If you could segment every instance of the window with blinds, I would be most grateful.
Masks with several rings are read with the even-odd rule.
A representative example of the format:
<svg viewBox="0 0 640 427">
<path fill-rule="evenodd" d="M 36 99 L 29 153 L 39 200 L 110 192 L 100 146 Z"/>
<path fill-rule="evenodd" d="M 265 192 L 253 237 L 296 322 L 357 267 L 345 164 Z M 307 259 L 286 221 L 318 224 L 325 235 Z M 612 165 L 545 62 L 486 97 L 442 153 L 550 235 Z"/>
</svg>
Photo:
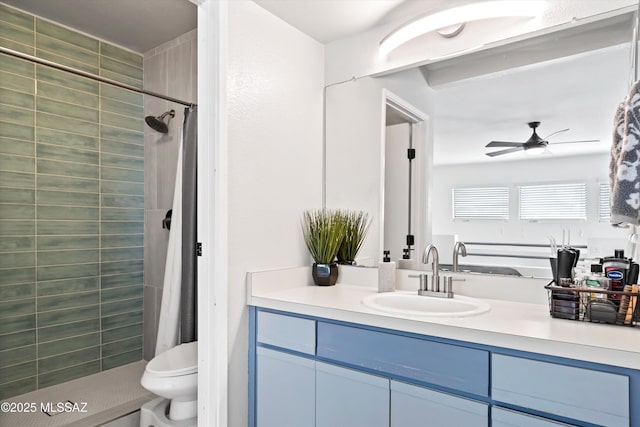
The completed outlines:
<svg viewBox="0 0 640 427">
<path fill-rule="evenodd" d="M 480 188 L 455 188 L 452 190 L 453 212 L 453 219 L 460 219 L 464 220 L 475 219 L 503 220 L 509 218 L 509 192 L 508 187 L 484 187 Z"/>
<path fill-rule="evenodd" d="M 586 183 L 567 183 L 563 184 L 533 185 L 519 187 L 519 217 L 523 220 L 550 220 L 561 219 L 586 220 L 587 216 L 587 208 L 586 187 Z"/>
<path fill-rule="evenodd" d="M 600 183 L 599 186 L 598 211 L 598 217 L 600 222 L 609 222 L 611 217 L 610 200 L 610 187 L 609 183 Z"/>
</svg>

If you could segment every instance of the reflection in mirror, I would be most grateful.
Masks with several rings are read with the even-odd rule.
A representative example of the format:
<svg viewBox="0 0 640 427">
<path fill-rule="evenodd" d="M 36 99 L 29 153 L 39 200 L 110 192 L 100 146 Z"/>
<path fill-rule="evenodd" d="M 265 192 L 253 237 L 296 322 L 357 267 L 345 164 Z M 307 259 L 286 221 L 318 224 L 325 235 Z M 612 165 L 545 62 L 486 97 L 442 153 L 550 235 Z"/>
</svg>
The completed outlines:
<svg viewBox="0 0 640 427">
<path fill-rule="evenodd" d="M 462 241 L 467 244 L 468 256 L 460 262 L 463 270 L 550 278 L 549 257 L 554 254 L 550 248 L 550 237 L 562 243 L 580 246 L 588 259 L 612 255 L 615 248 L 626 249 L 626 231 L 612 228 L 608 222 L 608 169 L 613 113 L 625 95 L 629 79 L 629 42 L 532 64 L 441 86 L 435 89 L 434 145 L 433 194 L 433 240 L 446 258 L 442 264 L 452 264 L 453 242 Z M 541 122 L 536 132 L 549 144 L 538 157 L 529 156 L 522 146 L 533 135 L 528 122 Z M 453 200 L 456 191 L 468 194 L 464 200 Z M 500 212 L 486 212 L 501 205 Z"/>
<path fill-rule="evenodd" d="M 397 255 L 402 254 L 397 263 L 398 268 L 412 268 L 415 249 L 414 218 L 414 210 L 419 214 L 419 210 L 414 209 L 416 175 L 415 170 L 414 124 L 420 120 L 404 108 L 387 98 L 385 113 L 386 117 L 384 167 L 384 214 L 385 223 L 382 247 L 391 253 Z"/>
<path fill-rule="evenodd" d="M 550 278 L 549 258 L 552 254 L 550 239 L 582 248 L 582 258 L 594 258 L 611 255 L 614 249 L 630 249 L 627 240 L 628 231 L 611 227 L 606 216 L 608 212 L 608 165 L 615 109 L 625 96 L 630 83 L 630 44 L 633 14 L 625 14 L 469 55 L 424 66 L 420 70 L 426 81 L 414 89 L 430 96 L 431 108 L 425 110 L 430 116 L 432 161 L 414 182 L 421 199 L 420 214 L 427 226 L 416 244 L 417 252 L 428 242 L 438 245 L 443 266 L 453 263 L 453 248 L 456 240 L 467 243 L 467 256 L 459 259 L 460 268 L 467 271 L 496 274 L 507 274 Z M 502 191 L 507 201 L 501 216 L 495 219 L 481 218 L 454 212 L 453 190 L 490 189 Z M 507 154 L 490 157 L 485 153 L 503 150 L 510 147 L 485 147 L 492 141 L 508 141 L 515 146 L 525 142 L 533 135 L 529 122 L 540 122 L 535 132 L 550 144 L 539 157 L 529 157 L 523 149 L 512 150 Z M 575 213 L 576 202 L 567 203 L 562 190 L 568 184 L 571 196 L 584 189 L 584 209 Z M 398 85 L 410 70 L 380 78 Z M 381 240 L 387 230 L 399 228 L 385 219 L 381 227 Z M 549 210 L 559 207 L 558 212 L 536 211 L 540 207 Z M 400 96 L 412 96 L 411 92 L 397 90 Z M 481 199 L 488 200 L 487 193 L 479 192 Z M 338 197 L 328 188 L 329 199 Z M 327 148 L 330 160 L 332 149 L 330 141 Z M 558 143 L 591 140 L 599 142 Z M 399 175 L 407 176 L 404 168 Z"/>
</svg>

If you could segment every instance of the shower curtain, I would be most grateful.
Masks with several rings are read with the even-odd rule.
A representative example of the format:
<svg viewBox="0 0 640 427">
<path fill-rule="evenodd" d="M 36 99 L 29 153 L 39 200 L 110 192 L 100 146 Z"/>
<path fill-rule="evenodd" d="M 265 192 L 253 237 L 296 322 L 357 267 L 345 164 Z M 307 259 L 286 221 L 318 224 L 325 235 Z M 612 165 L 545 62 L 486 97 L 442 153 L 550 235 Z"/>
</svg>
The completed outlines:
<svg viewBox="0 0 640 427">
<path fill-rule="evenodd" d="M 183 344 L 197 340 L 197 329 L 196 325 L 197 311 L 197 264 L 196 260 L 197 230 L 197 169 L 197 107 L 185 108 L 185 115 L 183 131 L 183 144 L 182 215 L 182 276 L 181 299 L 180 339 Z"/>
<path fill-rule="evenodd" d="M 197 339 L 196 318 L 197 285 L 196 256 L 197 219 L 196 214 L 197 202 L 196 198 L 197 118 L 197 107 L 187 107 L 185 111 L 185 117 L 180 141 L 172 210 L 172 217 L 164 279 L 155 356 L 181 343 L 191 342 Z"/>
</svg>

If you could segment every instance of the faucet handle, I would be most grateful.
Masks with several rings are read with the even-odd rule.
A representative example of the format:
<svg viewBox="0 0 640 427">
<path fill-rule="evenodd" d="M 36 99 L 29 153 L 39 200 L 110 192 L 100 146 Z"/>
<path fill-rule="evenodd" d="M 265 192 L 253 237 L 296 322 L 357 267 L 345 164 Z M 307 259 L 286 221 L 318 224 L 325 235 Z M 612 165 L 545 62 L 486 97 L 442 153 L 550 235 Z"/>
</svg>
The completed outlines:
<svg viewBox="0 0 640 427">
<path fill-rule="evenodd" d="M 425 291 L 429 291 L 438 292 L 440 285 L 440 276 L 435 276 L 425 273 L 417 275 L 410 275 L 407 277 L 414 278 L 420 278 L 420 286 L 419 290 Z"/>
<path fill-rule="evenodd" d="M 448 294 L 451 293 L 452 295 L 453 291 L 453 277 L 450 275 L 444 275 L 442 276 L 443 280 L 443 288 L 440 290 Z"/>
<path fill-rule="evenodd" d="M 426 290 L 427 288 L 428 277 L 427 274 L 418 274 L 416 275 L 408 275 L 409 278 L 418 278 L 420 282 L 419 286 L 419 290 Z"/>
</svg>

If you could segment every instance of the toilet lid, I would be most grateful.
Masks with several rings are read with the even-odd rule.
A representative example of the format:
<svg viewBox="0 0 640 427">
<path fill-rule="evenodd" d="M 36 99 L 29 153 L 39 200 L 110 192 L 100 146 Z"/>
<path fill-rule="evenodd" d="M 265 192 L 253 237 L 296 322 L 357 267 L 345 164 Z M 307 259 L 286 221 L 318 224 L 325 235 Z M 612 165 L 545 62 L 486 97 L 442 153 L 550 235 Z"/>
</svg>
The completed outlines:
<svg viewBox="0 0 640 427">
<path fill-rule="evenodd" d="M 197 341 L 179 345 L 162 353 L 151 360 L 144 369 L 153 375 L 166 377 L 173 376 L 179 376 L 197 372 L 197 347 Z"/>
</svg>

